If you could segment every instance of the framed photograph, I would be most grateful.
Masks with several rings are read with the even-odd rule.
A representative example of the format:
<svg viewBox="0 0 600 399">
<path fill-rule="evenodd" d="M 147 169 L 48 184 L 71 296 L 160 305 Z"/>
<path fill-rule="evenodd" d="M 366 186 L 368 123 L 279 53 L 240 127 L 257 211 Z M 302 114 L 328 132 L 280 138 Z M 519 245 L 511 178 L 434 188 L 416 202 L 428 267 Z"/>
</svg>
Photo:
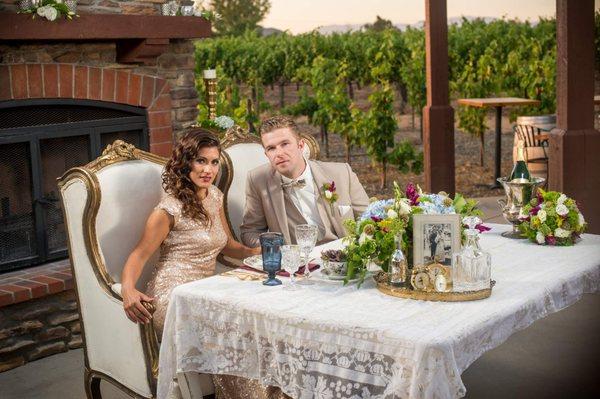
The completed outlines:
<svg viewBox="0 0 600 399">
<path fill-rule="evenodd" d="M 447 266 L 451 266 L 452 258 L 452 254 L 460 250 L 461 240 L 460 219 L 460 215 L 456 214 L 432 215 L 418 214 L 413 216 L 413 265 L 425 265 L 436 262 Z"/>
</svg>

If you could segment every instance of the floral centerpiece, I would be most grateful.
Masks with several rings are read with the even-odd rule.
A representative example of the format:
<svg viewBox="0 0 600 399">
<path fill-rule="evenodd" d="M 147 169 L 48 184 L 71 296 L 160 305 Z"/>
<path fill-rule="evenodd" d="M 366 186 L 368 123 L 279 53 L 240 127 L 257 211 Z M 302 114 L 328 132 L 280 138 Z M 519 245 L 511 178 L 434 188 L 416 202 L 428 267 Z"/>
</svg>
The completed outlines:
<svg viewBox="0 0 600 399">
<path fill-rule="evenodd" d="M 37 16 L 45 18 L 50 21 L 54 21 L 62 16 L 70 20 L 76 15 L 74 11 L 76 4 L 74 0 L 65 1 L 61 0 L 24 0 L 19 3 L 19 13 L 32 14 L 32 19 Z"/>
<path fill-rule="evenodd" d="M 419 187 L 410 183 L 403 192 L 396 182 L 394 185 L 394 199 L 373 201 L 358 220 L 345 220 L 345 226 L 349 234 L 345 239 L 347 256 L 347 270 L 346 281 L 359 277 L 359 284 L 363 282 L 368 270 L 380 268 L 387 272 L 388 263 L 395 249 L 395 236 L 402 233 L 402 249 L 411 267 L 412 265 L 412 214 L 459 214 L 463 217 L 470 216 L 479 216 L 483 214 L 476 206 L 476 201 L 468 199 L 457 193 L 453 198 L 446 193 L 430 194 L 424 193 Z M 476 227 L 481 231 L 490 230 L 482 224 Z"/>
<path fill-rule="evenodd" d="M 575 244 L 586 228 L 587 224 L 576 203 L 576 201 L 559 192 L 551 191 L 546 191 L 539 189 L 535 197 L 521 209 L 520 219 L 523 222 L 518 226 L 523 235 L 533 242 L 543 245 L 570 246 Z"/>
<path fill-rule="evenodd" d="M 234 126 L 235 122 L 232 118 L 228 116 L 223 115 L 215 118 L 214 120 L 210 119 L 204 119 L 200 122 L 200 126 L 204 128 L 211 129 L 221 133 L 226 131 Z"/>
</svg>

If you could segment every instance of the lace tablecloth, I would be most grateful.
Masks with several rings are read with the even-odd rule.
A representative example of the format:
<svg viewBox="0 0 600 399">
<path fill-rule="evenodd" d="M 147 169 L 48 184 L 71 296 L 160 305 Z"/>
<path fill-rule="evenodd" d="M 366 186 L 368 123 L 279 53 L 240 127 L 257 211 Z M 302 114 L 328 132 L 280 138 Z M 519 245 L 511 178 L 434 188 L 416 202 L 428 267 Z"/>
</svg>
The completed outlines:
<svg viewBox="0 0 600 399">
<path fill-rule="evenodd" d="M 574 303 L 585 293 L 597 293 L 600 285 L 600 235 L 584 235 L 582 241 L 572 248 L 538 246 L 523 240 L 509 240 L 498 235 L 510 227 L 503 225 L 492 225 L 493 229 L 482 236 L 481 245 L 491 252 L 493 261 L 492 277 L 497 283 L 490 298 L 480 301 L 456 303 L 425 302 L 386 296 L 378 291 L 371 280 L 359 289 L 332 284 L 320 284 L 297 291 L 285 291 L 280 287 L 267 287 L 256 281 L 242 281 L 234 277 L 217 276 L 180 286 L 174 290 L 168 311 L 161 348 L 158 398 L 165 398 L 173 385 L 172 381 L 176 372 L 191 372 L 230 374 L 260 380 L 265 384 L 278 386 L 293 398 L 460 398 L 467 392 L 460 378 L 462 372 L 483 353 L 499 345 L 515 332 L 525 328 L 536 320 Z"/>
</svg>

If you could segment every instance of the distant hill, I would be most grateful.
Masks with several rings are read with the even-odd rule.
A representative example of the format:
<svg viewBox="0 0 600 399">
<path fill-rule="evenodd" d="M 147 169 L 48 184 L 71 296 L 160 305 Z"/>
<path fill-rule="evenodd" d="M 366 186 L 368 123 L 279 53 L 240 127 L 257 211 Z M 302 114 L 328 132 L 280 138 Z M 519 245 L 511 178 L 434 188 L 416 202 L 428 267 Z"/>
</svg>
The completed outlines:
<svg viewBox="0 0 600 399">
<path fill-rule="evenodd" d="M 315 30 L 324 35 L 335 33 L 341 33 L 361 30 L 365 24 L 334 24 L 332 25 L 328 25 L 317 27 Z M 420 21 L 412 24 L 398 23 L 394 23 L 394 25 L 397 29 L 404 30 L 408 27 L 417 28 L 423 28 L 425 21 Z M 471 20 L 481 18 L 488 22 L 496 20 L 498 18 L 488 17 L 465 16 L 466 20 Z M 275 33 L 280 33 L 280 30 L 272 28 L 263 28 L 263 36 Z M 449 24 L 460 24 L 463 18 L 462 16 L 460 17 L 451 17 L 448 21 Z"/>
</svg>

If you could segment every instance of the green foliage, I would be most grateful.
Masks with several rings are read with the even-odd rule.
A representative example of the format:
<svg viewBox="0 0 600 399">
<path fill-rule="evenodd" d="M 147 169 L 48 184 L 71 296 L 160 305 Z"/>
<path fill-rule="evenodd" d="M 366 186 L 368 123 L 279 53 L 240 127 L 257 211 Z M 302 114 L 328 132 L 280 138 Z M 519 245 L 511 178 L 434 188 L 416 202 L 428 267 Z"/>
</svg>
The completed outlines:
<svg viewBox="0 0 600 399">
<path fill-rule="evenodd" d="M 250 31 L 256 31 L 258 27 L 258 23 L 263 20 L 269 10 L 271 5 L 269 0 L 212 0 L 211 7 L 218 16 L 213 24 L 213 26 L 220 35 L 227 35 L 238 36 Z"/>
</svg>

